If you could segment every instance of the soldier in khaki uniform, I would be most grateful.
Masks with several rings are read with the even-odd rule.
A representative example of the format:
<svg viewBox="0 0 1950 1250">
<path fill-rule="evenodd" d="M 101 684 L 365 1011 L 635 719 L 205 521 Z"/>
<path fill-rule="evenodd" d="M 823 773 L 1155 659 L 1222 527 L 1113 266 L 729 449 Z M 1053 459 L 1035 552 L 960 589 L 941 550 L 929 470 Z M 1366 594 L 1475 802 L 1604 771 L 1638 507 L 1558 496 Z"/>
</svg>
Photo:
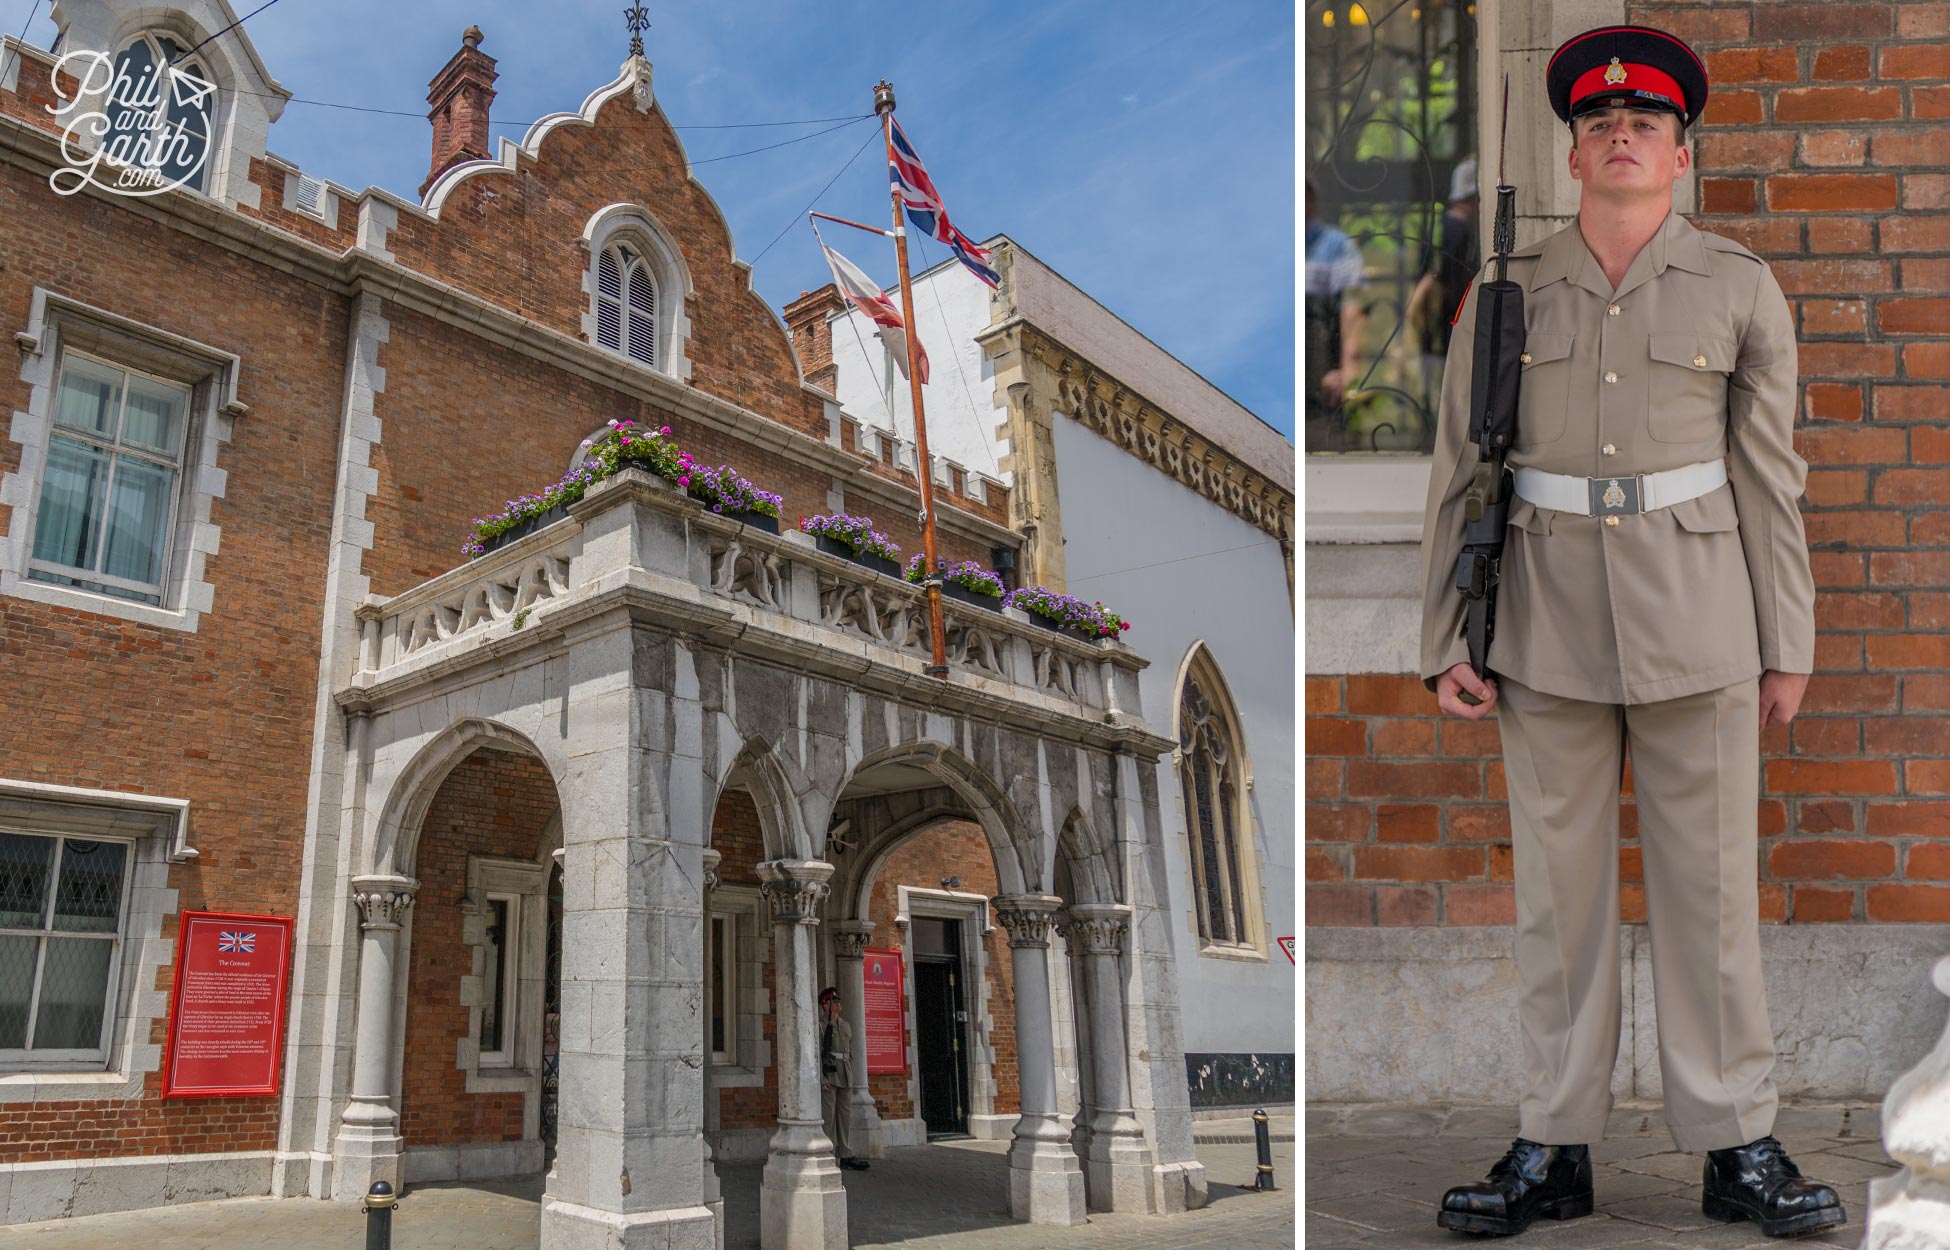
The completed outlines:
<svg viewBox="0 0 1950 1250">
<path fill-rule="evenodd" d="M 1516 480 L 1487 681 L 1468 665 L 1456 579 L 1464 492 L 1480 456 L 1467 434 L 1476 333 L 1474 293 L 1460 307 L 1448 359 L 1426 518 L 1421 670 L 1445 712 L 1470 719 L 1498 716 L 1513 827 L 1524 1070 L 1519 1139 L 1485 1182 L 1449 1191 L 1438 1222 L 1466 1232 L 1517 1233 L 1540 1213 L 1568 1219 L 1594 1209 L 1587 1143 L 1603 1135 L 1620 1035 L 1618 825 L 1621 770 L 1630 753 L 1638 808 L 1667 1120 L 1679 1147 L 1708 1152 L 1703 1209 L 1720 1220 L 1752 1219 L 1776 1236 L 1844 1222 L 1834 1190 L 1802 1178 L 1774 1138 L 1774 1051 L 1758 952 L 1757 823 L 1760 728 L 1794 717 L 1813 665 L 1812 581 L 1798 505 L 1807 467 L 1791 446 L 1798 385 L 1793 316 L 1768 266 L 1739 243 L 1700 231 L 1671 210 L 1673 183 L 1691 168 L 1684 132 L 1707 98 L 1706 70 L 1683 41 L 1646 27 L 1602 27 L 1566 42 L 1548 69 L 1553 108 L 1571 125 L 1570 174 L 1582 184 L 1579 215 L 1570 226 L 1512 255 L 1508 277 L 1524 288 L 1525 331 L 1517 433 L 1508 459 Z"/>
</svg>

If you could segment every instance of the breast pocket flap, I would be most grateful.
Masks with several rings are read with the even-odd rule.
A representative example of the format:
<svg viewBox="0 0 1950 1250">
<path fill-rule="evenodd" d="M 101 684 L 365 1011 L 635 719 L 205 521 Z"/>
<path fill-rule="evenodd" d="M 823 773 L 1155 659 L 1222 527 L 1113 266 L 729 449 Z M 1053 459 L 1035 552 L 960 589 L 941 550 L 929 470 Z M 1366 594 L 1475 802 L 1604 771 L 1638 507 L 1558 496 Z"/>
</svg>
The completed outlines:
<svg viewBox="0 0 1950 1250">
<path fill-rule="evenodd" d="M 1731 486 L 1726 485 L 1705 495 L 1673 505 L 1671 511 L 1681 528 L 1694 533 L 1724 532 L 1737 529 L 1739 521 L 1738 509 Z"/>
<path fill-rule="evenodd" d="M 1733 341 L 1688 334 L 1654 334 L 1649 337 L 1650 356 L 1658 361 L 1698 372 L 1731 373 L 1737 358 L 1737 346 Z"/>
<path fill-rule="evenodd" d="M 1532 332 L 1526 334 L 1521 362 L 1525 371 L 1537 366 L 1566 358 L 1571 352 L 1576 336 L 1567 334 Z"/>
</svg>

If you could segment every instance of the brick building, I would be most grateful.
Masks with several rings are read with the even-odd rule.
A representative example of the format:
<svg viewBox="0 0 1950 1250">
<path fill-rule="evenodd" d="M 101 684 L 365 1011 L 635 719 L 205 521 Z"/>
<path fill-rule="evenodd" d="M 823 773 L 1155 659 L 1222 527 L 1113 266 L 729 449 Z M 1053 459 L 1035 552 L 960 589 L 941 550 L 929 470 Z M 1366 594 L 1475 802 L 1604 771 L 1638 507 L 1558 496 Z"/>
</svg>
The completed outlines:
<svg viewBox="0 0 1950 1250">
<path fill-rule="evenodd" d="M 544 1243 L 712 1246 L 720 1218 L 713 1159 L 766 1159 L 761 1226 L 767 1247 L 844 1246 L 845 1194 L 820 1122 L 816 990 L 837 984 L 856 1039 L 844 1114 L 869 1152 L 952 1129 L 1012 1139 L 1009 1205 L 1019 1219 L 1075 1224 L 1091 1209 L 1175 1212 L 1204 1201 L 1191 1141 L 1170 932 L 1148 887 L 1164 842 L 1151 769 L 1173 746 L 1144 723 L 1136 652 L 1038 627 L 1025 614 L 950 606 L 948 680 L 929 676 L 920 593 L 818 548 L 790 517 L 861 511 L 918 550 L 916 475 L 809 378 L 657 104 L 644 58 L 514 142 L 488 139 L 496 70 L 476 28 L 430 82 L 433 153 L 419 203 L 305 173 L 266 149 L 287 98 L 223 0 L 167 7 L 78 0 L 57 13 L 61 48 L 125 68 L 179 56 L 215 93 L 157 103 L 134 127 L 184 126 L 199 143 L 176 188 L 134 197 L 87 178 L 63 192 L 59 105 L 86 85 L 58 76 L 56 55 L 9 39 L 0 60 L 0 309 L 20 356 L 0 377 L 0 666 L 0 1162 L 7 1222 L 250 1193 L 356 1200 L 373 1183 L 548 1172 Z M 161 1096 L 183 909 L 292 916 L 296 926 L 277 1098 Z M 782 498 L 788 533 L 713 512 L 661 478 L 631 469 L 595 485 L 564 517 L 469 563 L 457 551 L 474 518 L 576 466 L 617 420 L 661 429 L 705 463 L 724 461 Z M 942 553 L 983 562 L 1024 545 L 1002 480 L 933 464 Z M 961 998 L 908 996 L 904 1068 L 869 1076 L 863 961 L 889 950 Z M 936 1126 L 917 1038 L 928 1006 L 969 1015 L 953 1123 Z"/>
<path fill-rule="evenodd" d="M 1694 134 L 1696 171 L 1677 188 L 1675 207 L 1702 228 L 1737 239 L 1768 260 L 1798 316 L 1802 386 L 1795 444 L 1810 466 L 1803 511 L 1818 590 L 1816 672 L 1796 722 L 1766 731 L 1759 864 L 1764 950 L 1784 1097 L 1807 1100 L 1880 1100 L 1892 1079 L 1931 1047 L 1943 1015 L 1926 979 L 1950 915 L 1950 648 L 1950 532 L 1941 509 L 1950 485 L 1950 172 L 1950 16 L 1941 4 L 1582 3 L 1545 8 L 1504 0 L 1475 7 L 1476 80 L 1510 79 L 1509 180 L 1519 186 L 1519 245 L 1568 223 L 1578 200 L 1564 167 L 1565 135 L 1544 100 L 1543 64 L 1563 38 L 1622 20 L 1666 27 L 1692 42 L 1709 65 L 1713 94 Z M 1312 1097 L 1325 1101 L 1505 1102 L 1517 1080 L 1513 988 L 1510 835 L 1496 726 L 1441 718 L 1414 670 L 1420 605 L 1415 566 L 1428 465 L 1424 456 L 1315 456 L 1309 458 L 1306 844 Z M 1633 806 L 1626 798 L 1620 851 L 1629 1013 L 1614 1093 L 1658 1097 L 1643 892 Z M 1494 186 L 1497 117 L 1486 90 L 1476 132 L 1486 188 Z M 1375 1016 L 1433 1021 L 1384 1046 L 1373 1041 Z"/>
</svg>

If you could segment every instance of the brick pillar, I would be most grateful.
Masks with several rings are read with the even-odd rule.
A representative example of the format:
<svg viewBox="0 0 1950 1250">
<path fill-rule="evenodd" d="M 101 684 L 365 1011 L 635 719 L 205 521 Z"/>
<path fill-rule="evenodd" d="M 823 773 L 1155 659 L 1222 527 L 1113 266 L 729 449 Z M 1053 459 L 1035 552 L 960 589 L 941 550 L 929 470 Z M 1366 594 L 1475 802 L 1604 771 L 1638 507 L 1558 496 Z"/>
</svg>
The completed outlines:
<svg viewBox="0 0 1950 1250">
<path fill-rule="evenodd" d="M 495 60 L 478 50 L 483 34 L 477 26 L 470 26 L 463 36 L 463 46 L 430 82 L 427 100 L 434 129 L 430 169 L 419 190 L 422 196 L 445 169 L 461 161 L 484 159 L 491 155 L 490 108 L 496 94 L 493 84 L 498 77 Z"/>
</svg>

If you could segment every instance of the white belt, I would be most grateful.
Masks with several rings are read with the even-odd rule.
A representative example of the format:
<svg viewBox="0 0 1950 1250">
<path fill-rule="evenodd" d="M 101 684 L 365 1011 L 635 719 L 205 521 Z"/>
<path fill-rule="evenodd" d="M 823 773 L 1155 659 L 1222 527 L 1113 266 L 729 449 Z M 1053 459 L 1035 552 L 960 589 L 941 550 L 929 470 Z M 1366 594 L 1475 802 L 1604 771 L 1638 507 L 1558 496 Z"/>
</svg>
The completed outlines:
<svg viewBox="0 0 1950 1250">
<path fill-rule="evenodd" d="M 1538 507 L 1588 516 L 1634 514 L 1664 508 L 1711 493 L 1729 482 L 1725 461 L 1716 459 L 1662 472 L 1614 477 L 1589 478 L 1551 473 L 1526 467 L 1514 470 L 1516 495 Z"/>
</svg>

